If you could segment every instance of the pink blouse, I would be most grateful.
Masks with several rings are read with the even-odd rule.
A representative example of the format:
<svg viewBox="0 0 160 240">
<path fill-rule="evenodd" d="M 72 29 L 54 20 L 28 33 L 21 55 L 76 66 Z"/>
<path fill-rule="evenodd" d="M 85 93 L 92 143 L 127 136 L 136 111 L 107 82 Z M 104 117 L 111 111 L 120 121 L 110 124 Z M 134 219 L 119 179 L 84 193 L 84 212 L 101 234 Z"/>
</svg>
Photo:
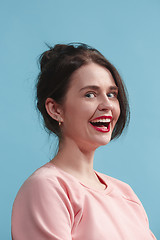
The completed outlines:
<svg viewBox="0 0 160 240">
<path fill-rule="evenodd" d="M 156 239 L 151 231 L 150 232 L 147 216 L 141 203 L 131 188 L 125 183 L 100 173 L 95 172 L 101 181 L 107 186 L 105 190 L 95 190 L 84 185 L 75 177 L 54 166 L 52 163 L 47 163 L 39 169 L 34 172 L 25 182 L 20 189 L 13 204 L 12 219 L 12 236 L 13 240 L 151 240 Z"/>
</svg>

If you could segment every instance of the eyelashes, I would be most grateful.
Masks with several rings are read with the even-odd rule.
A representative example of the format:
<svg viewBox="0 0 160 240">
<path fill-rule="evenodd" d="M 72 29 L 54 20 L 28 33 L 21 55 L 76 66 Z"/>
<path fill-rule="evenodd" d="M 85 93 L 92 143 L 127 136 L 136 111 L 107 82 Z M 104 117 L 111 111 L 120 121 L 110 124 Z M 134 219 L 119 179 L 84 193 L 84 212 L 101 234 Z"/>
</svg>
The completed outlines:
<svg viewBox="0 0 160 240">
<path fill-rule="evenodd" d="M 110 92 L 106 94 L 108 98 L 117 98 L 118 94 L 116 91 L 111 91 L 113 92 Z M 91 98 L 91 99 L 97 96 L 98 94 L 95 92 L 87 92 L 85 95 L 86 98 Z"/>
<path fill-rule="evenodd" d="M 89 92 L 85 94 L 85 97 L 89 98 L 93 98 L 96 97 L 96 93 L 92 92 Z"/>
<path fill-rule="evenodd" d="M 118 94 L 117 92 L 110 92 L 112 93 L 108 93 L 107 96 L 111 98 L 114 98 L 112 97 L 117 98 Z"/>
</svg>

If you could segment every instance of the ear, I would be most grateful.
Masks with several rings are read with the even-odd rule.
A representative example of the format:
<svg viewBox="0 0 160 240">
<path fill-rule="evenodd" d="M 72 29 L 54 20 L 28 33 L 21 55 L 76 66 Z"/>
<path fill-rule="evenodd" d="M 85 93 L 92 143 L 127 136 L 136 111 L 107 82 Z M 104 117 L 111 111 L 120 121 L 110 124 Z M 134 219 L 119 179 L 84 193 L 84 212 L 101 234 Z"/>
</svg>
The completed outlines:
<svg viewBox="0 0 160 240">
<path fill-rule="evenodd" d="M 59 122 L 63 122 L 63 117 L 62 113 L 63 113 L 61 105 L 57 103 L 51 98 L 47 98 L 45 102 L 45 107 L 48 114 L 55 120 Z"/>
</svg>

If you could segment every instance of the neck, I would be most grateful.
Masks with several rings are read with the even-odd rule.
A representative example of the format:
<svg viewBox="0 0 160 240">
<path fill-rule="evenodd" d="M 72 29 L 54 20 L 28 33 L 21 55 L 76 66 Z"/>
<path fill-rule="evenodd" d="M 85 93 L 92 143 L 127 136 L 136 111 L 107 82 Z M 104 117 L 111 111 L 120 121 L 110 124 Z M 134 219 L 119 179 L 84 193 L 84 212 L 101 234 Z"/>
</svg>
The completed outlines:
<svg viewBox="0 0 160 240">
<path fill-rule="evenodd" d="M 90 177 L 94 175 L 93 164 L 94 155 L 95 149 L 93 150 L 94 149 L 86 150 L 90 148 L 85 149 L 78 146 L 73 140 L 67 139 L 67 141 L 60 142 L 59 149 L 58 153 L 52 161 L 52 163 L 71 174 L 75 175 L 78 177 Z"/>
</svg>

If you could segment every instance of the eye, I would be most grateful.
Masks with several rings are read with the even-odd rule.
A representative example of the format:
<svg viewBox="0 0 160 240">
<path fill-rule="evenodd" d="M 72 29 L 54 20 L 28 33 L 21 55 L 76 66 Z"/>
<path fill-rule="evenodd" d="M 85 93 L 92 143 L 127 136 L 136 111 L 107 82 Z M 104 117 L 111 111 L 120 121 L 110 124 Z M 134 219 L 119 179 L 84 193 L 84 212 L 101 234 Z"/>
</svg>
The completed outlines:
<svg viewBox="0 0 160 240">
<path fill-rule="evenodd" d="M 117 98 L 117 94 L 118 96 L 117 92 L 110 92 L 112 93 L 108 93 L 107 96 L 110 98 Z"/>
<path fill-rule="evenodd" d="M 90 98 L 94 98 L 96 95 L 96 93 L 90 92 L 88 93 L 87 94 L 86 92 L 85 97 Z"/>
</svg>

